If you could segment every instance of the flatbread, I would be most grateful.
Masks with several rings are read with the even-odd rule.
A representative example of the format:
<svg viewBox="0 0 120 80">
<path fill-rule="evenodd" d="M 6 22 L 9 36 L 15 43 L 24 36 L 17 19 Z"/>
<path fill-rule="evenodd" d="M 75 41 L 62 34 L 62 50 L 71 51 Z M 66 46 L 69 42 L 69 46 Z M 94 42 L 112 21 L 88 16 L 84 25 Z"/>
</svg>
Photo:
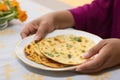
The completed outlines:
<svg viewBox="0 0 120 80">
<path fill-rule="evenodd" d="M 91 40 L 87 38 L 82 36 L 68 35 L 58 35 L 58 36 L 47 38 L 46 38 L 42 40 L 38 43 L 39 47 L 39 49 L 41 52 L 43 54 L 48 58 L 60 63 L 68 65 L 77 65 L 82 63 L 85 59 L 82 58 L 82 55 L 85 53 L 91 48 L 95 45 L 94 41 Z"/>
<path fill-rule="evenodd" d="M 62 64 L 54 61 L 48 58 L 42 54 L 41 53 L 38 48 L 38 44 L 37 43 L 36 44 L 34 40 L 33 42 L 32 42 L 28 45 L 26 46 L 24 50 L 25 54 L 28 59 L 40 64 L 42 64 L 46 66 L 48 66 L 54 68 L 59 68 L 67 66 L 67 65 Z M 38 56 L 38 54 L 39 54 L 39 55 Z"/>
</svg>

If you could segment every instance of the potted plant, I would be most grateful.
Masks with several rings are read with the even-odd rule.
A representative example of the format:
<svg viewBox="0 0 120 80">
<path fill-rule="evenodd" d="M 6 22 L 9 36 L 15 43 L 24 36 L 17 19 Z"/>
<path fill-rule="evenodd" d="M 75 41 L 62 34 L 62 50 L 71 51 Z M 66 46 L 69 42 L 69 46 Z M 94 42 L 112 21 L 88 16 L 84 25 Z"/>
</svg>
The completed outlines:
<svg viewBox="0 0 120 80">
<path fill-rule="evenodd" d="M 19 3 L 15 0 L 0 0 L 0 29 L 3 29 L 7 27 L 9 22 L 10 21 L 14 19 L 18 19 L 22 22 L 23 22 L 27 19 L 27 15 L 25 11 L 21 10 Z"/>
</svg>

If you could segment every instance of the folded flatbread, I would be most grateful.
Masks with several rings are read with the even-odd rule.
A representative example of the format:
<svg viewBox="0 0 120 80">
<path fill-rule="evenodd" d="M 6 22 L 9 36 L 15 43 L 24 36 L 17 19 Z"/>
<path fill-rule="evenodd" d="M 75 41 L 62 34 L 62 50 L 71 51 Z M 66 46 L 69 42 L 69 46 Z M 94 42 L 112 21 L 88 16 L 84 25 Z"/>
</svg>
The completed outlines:
<svg viewBox="0 0 120 80">
<path fill-rule="evenodd" d="M 38 44 L 34 41 L 32 42 L 28 45 L 26 46 L 24 50 L 25 54 L 25 55 L 28 59 L 40 64 L 42 64 L 46 66 L 48 66 L 54 68 L 59 68 L 67 66 L 67 65 L 62 64 L 54 61 L 48 58 L 41 53 L 38 47 L 39 47 Z M 38 56 L 38 54 L 39 54 L 39 55 Z"/>
<path fill-rule="evenodd" d="M 58 35 L 58 36 L 47 38 L 44 39 L 37 43 L 37 44 L 39 47 L 40 48 L 36 48 L 39 50 L 38 55 L 41 55 L 42 54 L 48 58 L 56 62 L 67 65 L 77 65 L 82 63 L 85 59 L 82 58 L 83 53 L 84 54 L 91 48 L 95 45 L 94 41 L 85 37 L 81 36 L 69 35 Z"/>
</svg>

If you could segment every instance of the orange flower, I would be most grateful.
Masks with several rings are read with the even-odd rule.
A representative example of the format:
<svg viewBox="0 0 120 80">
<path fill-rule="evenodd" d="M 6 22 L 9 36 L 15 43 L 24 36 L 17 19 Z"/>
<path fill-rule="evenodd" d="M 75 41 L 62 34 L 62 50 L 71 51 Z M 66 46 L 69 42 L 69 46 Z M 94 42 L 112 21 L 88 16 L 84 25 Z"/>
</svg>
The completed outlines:
<svg viewBox="0 0 120 80">
<path fill-rule="evenodd" d="M 19 3 L 15 0 L 11 1 L 10 4 L 11 6 L 16 8 L 18 12 L 18 16 L 17 16 L 20 21 L 23 22 L 27 19 L 27 15 L 26 12 L 21 10 L 20 7 Z"/>
<path fill-rule="evenodd" d="M 19 4 L 16 0 L 12 0 L 10 3 L 10 5 L 18 10 L 20 9 L 20 5 Z"/>
<path fill-rule="evenodd" d="M 25 11 L 19 11 L 18 14 L 18 19 L 22 22 L 23 22 L 27 19 L 27 15 Z"/>
<path fill-rule="evenodd" d="M 21 22 L 24 22 L 27 18 L 28 17 L 25 11 L 22 11 L 18 2 L 16 1 L 18 0 L 1 0 L 0 3 L 0 12 L 2 12 L 6 11 L 6 12 L 9 11 L 7 12 L 15 13 L 12 17 L 15 18 L 17 17 Z M 9 13 L 6 14 L 5 12 L 6 15 L 8 14 L 9 16 Z M 3 14 L 2 18 L 4 16 Z M 6 2 L 7 2 L 7 3 L 6 4 Z M 11 17 L 10 17 L 10 18 L 11 18 Z"/>
<path fill-rule="evenodd" d="M 8 8 L 5 4 L 1 3 L 0 4 L 0 12 L 4 11 L 8 11 Z"/>
</svg>

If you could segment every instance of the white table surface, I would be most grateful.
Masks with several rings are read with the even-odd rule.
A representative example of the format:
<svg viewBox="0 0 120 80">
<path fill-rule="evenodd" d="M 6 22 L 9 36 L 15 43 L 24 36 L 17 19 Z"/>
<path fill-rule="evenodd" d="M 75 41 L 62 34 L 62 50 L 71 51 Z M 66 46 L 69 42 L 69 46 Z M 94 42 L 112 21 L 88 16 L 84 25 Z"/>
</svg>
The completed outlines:
<svg viewBox="0 0 120 80">
<path fill-rule="evenodd" d="M 19 22 L 18 20 L 14 20 L 10 22 L 9 27 L 5 29 L 0 31 L 0 80 L 119 80 L 120 78 L 120 71 L 119 67 L 104 71 L 104 72 L 96 74 L 91 75 L 89 74 L 80 74 L 68 71 L 64 72 L 56 72 L 41 70 L 33 68 L 25 64 L 17 58 L 14 51 L 15 51 L 15 47 L 18 42 L 22 40 L 20 36 L 20 33 L 26 23 L 40 16 L 49 12 L 54 11 L 46 7 L 41 5 L 41 4 L 34 2 L 36 0 L 19 0 L 20 3 L 22 7 L 22 9 L 26 10 L 28 14 L 28 20 L 24 23 Z"/>
</svg>

